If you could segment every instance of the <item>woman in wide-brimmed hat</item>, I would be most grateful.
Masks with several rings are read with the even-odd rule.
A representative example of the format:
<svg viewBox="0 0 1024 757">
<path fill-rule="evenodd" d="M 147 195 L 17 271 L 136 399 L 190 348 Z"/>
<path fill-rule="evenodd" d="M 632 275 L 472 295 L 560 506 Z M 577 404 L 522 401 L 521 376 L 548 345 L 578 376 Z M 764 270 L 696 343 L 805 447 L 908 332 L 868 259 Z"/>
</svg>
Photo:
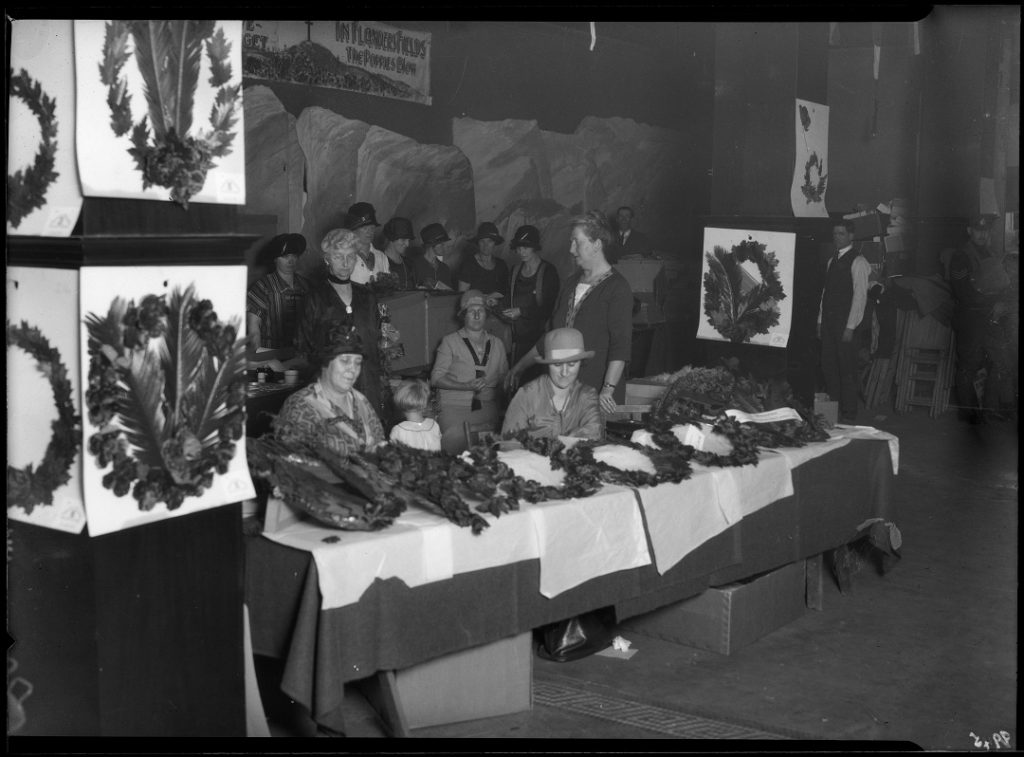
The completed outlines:
<svg viewBox="0 0 1024 757">
<path fill-rule="evenodd" d="M 600 211 L 593 210 L 570 220 L 571 238 L 570 254 L 580 269 L 563 283 L 556 301 L 551 320 L 550 328 L 570 327 L 577 329 L 583 334 L 587 345 L 596 355 L 581 368 L 579 380 L 598 391 L 602 412 L 614 413 L 616 405 L 625 402 L 625 369 L 631 355 L 633 294 L 626 278 L 611 266 L 606 256 L 612 237 L 608 221 Z M 510 390 L 514 390 L 524 372 L 540 357 L 542 347 L 538 344 L 515 364 L 508 374 L 506 382 Z"/>
<path fill-rule="evenodd" d="M 580 382 L 579 375 L 582 362 L 595 356 L 594 351 L 585 349 L 582 332 L 572 328 L 560 328 L 547 333 L 544 338 L 544 354 L 536 362 L 547 366 L 547 373 L 520 388 L 509 404 L 502 429 L 503 434 L 526 429 L 531 436 L 555 438 L 559 436 L 568 436 L 592 439 L 601 438 L 603 431 L 597 390 Z"/>
<path fill-rule="evenodd" d="M 440 390 L 440 420 L 442 435 L 442 449 L 455 455 L 468 447 L 463 424 L 492 424 L 496 432 L 500 421 L 501 399 L 500 385 L 508 368 L 507 358 L 501 341 L 485 329 L 487 314 L 485 296 L 477 290 L 470 290 L 461 295 L 459 312 L 463 327 L 445 336 L 439 344 L 431 375 L 431 384 Z"/>
<path fill-rule="evenodd" d="M 385 440 L 382 423 L 367 397 L 354 388 L 364 361 L 365 347 L 355 327 L 337 320 L 321 322 L 316 329 L 316 361 L 318 373 L 315 381 L 291 395 L 284 403 L 273 424 L 275 437 L 284 442 L 294 442 L 325 447 L 342 457 L 353 451 L 372 449 Z"/>
</svg>

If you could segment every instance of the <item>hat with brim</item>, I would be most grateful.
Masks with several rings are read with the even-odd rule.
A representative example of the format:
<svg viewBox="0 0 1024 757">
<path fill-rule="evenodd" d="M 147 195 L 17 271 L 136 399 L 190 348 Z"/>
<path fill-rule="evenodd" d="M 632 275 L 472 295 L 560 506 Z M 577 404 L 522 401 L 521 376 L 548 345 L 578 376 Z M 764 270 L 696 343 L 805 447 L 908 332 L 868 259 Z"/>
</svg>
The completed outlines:
<svg viewBox="0 0 1024 757">
<path fill-rule="evenodd" d="M 387 239 L 394 241 L 405 239 L 411 240 L 414 239 L 413 226 L 409 219 L 401 217 L 394 217 L 387 222 L 383 227 L 382 232 Z"/>
<path fill-rule="evenodd" d="M 301 234 L 295 233 L 286 233 L 274 236 L 260 254 L 260 261 L 266 264 L 271 264 L 276 258 L 291 255 L 301 256 L 307 246 L 306 238 Z"/>
<path fill-rule="evenodd" d="M 510 247 L 513 249 L 520 247 L 528 247 L 539 251 L 541 244 L 540 231 L 532 225 L 524 225 L 517 229 L 510 243 Z"/>
<path fill-rule="evenodd" d="M 459 309 L 459 313 L 463 313 L 471 306 L 477 305 L 486 309 L 486 299 L 484 294 L 478 290 L 471 289 L 463 293 L 460 299 Z"/>
<path fill-rule="evenodd" d="M 970 224 L 971 228 L 978 230 L 991 230 L 998 216 L 991 214 L 981 214 L 972 217 Z"/>
<path fill-rule="evenodd" d="M 379 226 L 375 214 L 375 210 L 370 203 L 362 202 L 357 202 L 350 207 L 346 216 L 345 226 L 352 231 L 367 225 Z"/>
<path fill-rule="evenodd" d="M 572 328 L 559 328 L 546 333 L 544 340 L 544 352 L 543 357 L 537 359 L 538 363 L 550 365 L 577 361 L 593 357 L 596 353 L 591 350 L 585 350 L 583 336 L 580 331 Z"/>
<path fill-rule="evenodd" d="M 321 323 L 317 329 L 317 354 L 321 368 L 325 367 L 336 357 L 343 354 L 356 354 L 365 356 L 365 350 L 362 340 L 354 326 L 337 320 L 328 320 Z"/>
<path fill-rule="evenodd" d="M 451 240 L 442 224 L 438 223 L 433 223 L 423 228 L 420 233 L 423 244 L 428 246 L 437 244 Z"/>
<path fill-rule="evenodd" d="M 500 234 L 495 224 L 491 222 L 484 222 L 479 225 L 476 235 L 471 241 L 478 242 L 483 239 L 491 239 L 496 244 L 500 244 L 504 242 L 504 238 Z"/>
</svg>

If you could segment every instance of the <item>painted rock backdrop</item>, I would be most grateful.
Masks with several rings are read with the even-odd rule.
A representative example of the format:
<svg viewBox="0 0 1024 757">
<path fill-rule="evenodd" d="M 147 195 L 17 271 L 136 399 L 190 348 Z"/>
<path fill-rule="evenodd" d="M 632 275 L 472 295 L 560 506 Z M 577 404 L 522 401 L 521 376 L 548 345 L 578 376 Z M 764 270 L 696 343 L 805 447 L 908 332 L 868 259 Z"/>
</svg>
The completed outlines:
<svg viewBox="0 0 1024 757">
<path fill-rule="evenodd" d="M 635 210 L 635 225 L 651 237 L 658 251 L 670 257 L 680 253 L 677 220 L 685 209 L 678 207 L 688 164 L 682 133 L 621 118 L 585 117 L 573 134 L 545 131 L 533 120 L 481 121 L 465 117 L 452 120 L 453 145 L 422 144 L 400 134 L 320 107 L 309 107 L 292 119 L 268 86 L 246 87 L 247 183 L 254 195 L 250 211 L 277 214 L 279 232 L 299 230 L 307 239 L 307 251 L 299 266 L 305 272 L 319 267 L 319 241 L 326 232 L 343 224 L 346 209 L 357 200 L 373 203 L 381 225 L 396 214 L 410 218 L 417 234 L 427 223 L 442 222 L 454 243 L 449 262 L 457 266 L 471 246 L 469 241 L 480 221 L 493 221 L 507 240 L 521 224 L 534 224 L 542 232 L 542 256 L 555 264 L 563 278 L 574 270 L 569 254 L 569 220 L 579 212 L 598 208 L 613 217 L 618 206 L 629 205 Z M 512 253 L 503 245 L 496 252 L 509 261 Z"/>
</svg>

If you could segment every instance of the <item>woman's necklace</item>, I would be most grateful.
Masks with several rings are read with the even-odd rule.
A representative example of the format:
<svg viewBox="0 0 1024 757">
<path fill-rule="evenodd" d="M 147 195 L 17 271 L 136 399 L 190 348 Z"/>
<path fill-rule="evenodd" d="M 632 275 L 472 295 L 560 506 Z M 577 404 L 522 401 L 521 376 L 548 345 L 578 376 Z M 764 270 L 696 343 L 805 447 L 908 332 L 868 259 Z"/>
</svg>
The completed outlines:
<svg viewBox="0 0 1024 757">
<path fill-rule="evenodd" d="M 331 281 L 332 286 L 345 308 L 346 314 L 352 315 L 353 311 L 352 305 L 353 295 L 351 283 L 338 284 Z"/>
<path fill-rule="evenodd" d="M 610 264 L 605 266 L 588 271 L 585 271 L 581 279 L 581 283 L 592 285 L 597 283 L 603 279 L 611 270 Z"/>
</svg>

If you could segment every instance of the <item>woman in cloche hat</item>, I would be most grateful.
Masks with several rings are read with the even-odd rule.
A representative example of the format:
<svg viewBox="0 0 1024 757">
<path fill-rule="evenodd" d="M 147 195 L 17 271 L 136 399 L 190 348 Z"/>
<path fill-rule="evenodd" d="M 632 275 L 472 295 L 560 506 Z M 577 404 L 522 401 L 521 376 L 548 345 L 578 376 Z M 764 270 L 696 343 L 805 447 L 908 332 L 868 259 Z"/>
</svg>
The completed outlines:
<svg viewBox="0 0 1024 757">
<path fill-rule="evenodd" d="M 371 402 L 355 388 L 365 356 L 365 346 L 355 327 L 340 320 L 327 320 L 317 323 L 315 356 L 318 372 L 316 380 L 287 398 L 273 423 L 275 437 L 284 443 L 292 442 L 325 447 L 343 457 L 352 451 L 371 450 L 385 440 L 383 426 Z"/>
<path fill-rule="evenodd" d="M 423 246 L 423 255 L 412 259 L 413 277 L 418 288 L 455 290 L 455 284 L 454 277 L 451 270 L 444 261 L 451 240 L 442 224 L 438 223 L 433 223 L 424 227 L 420 233 Z"/>
<path fill-rule="evenodd" d="M 595 351 L 586 350 L 582 333 L 574 328 L 559 328 L 547 333 L 544 338 L 544 355 L 536 361 L 547 366 L 547 373 L 520 388 L 508 406 L 501 435 L 526 429 L 531 437 L 557 438 L 559 435 L 599 440 L 603 432 L 597 391 L 592 387 L 581 383 L 578 378 L 582 361 L 594 357 Z"/>
<path fill-rule="evenodd" d="M 459 316 L 464 326 L 442 338 L 437 350 L 431 374 L 431 385 L 439 389 L 440 417 L 443 450 L 455 455 L 466 449 L 468 444 L 465 433 L 465 424 L 476 425 L 490 424 L 495 431 L 499 426 L 502 396 L 500 386 L 509 366 L 501 340 L 486 331 L 487 308 L 485 295 L 477 290 L 467 290 L 460 298 Z"/>
</svg>

